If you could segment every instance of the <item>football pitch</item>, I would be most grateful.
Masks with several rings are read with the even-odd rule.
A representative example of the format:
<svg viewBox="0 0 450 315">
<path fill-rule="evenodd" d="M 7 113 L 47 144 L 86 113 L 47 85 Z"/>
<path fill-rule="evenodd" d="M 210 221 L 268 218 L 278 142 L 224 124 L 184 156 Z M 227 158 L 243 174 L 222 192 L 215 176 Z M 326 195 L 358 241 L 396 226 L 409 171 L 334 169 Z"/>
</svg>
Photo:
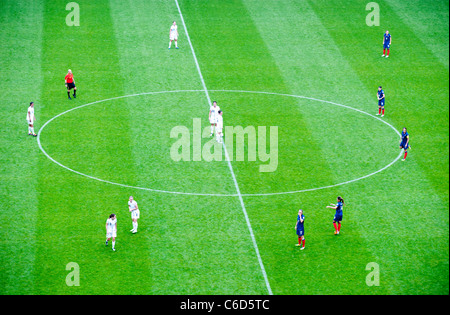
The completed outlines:
<svg viewBox="0 0 450 315">
<path fill-rule="evenodd" d="M 69 4 L 70 0 L 1 0 L 0 5 L 0 82 L 1 140 L 0 285 L 1 295 L 22 294 L 269 295 L 341 294 L 372 295 L 449 295 L 449 1 L 390 0 L 370 1 L 270 0 L 79 0 Z M 224 136 L 222 145 L 210 133 L 208 114 L 213 100 L 223 112 Z M 105 223 L 111 212 L 117 216 L 116 251 L 105 245 Z M 327 207 L 341 195 L 345 201 L 340 235 L 334 235 L 333 218 L 336 211 Z M 132 222 L 127 202 L 132 195 L 140 208 L 139 231 L 131 234 Z M 305 216 L 305 250 L 300 249 L 295 229 L 299 208 Z M 73 71 L 78 94 L 69 101 L 63 80 L 69 68 Z M 28 135 L 26 117 L 29 102 L 34 101 L 36 138 Z M 405 160 L 399 142 L 403 126 L 408 129 L 411 147 Z M 385 116 L 378 116 L 377 88 L 381 85 L 386 95 Z M 393 35 L 389 58 L 383 57 L 383 35 L 387 29 Z M 174 20 L 178 27 L 178 48 L 169 45 L 169 30 Z"/>
</svg>

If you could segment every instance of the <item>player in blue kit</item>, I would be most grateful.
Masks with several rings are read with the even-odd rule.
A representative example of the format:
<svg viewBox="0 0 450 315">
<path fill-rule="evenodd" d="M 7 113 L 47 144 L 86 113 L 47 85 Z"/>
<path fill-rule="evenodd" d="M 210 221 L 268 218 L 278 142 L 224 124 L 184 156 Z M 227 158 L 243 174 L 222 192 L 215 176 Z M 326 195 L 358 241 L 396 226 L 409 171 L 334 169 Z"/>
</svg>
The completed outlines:
<svg viewBox="0 0 450 315">
<path fill-rule="evenodd" d="M 344 200 L 339 195 L 337 198 L 337 204 L 332 204 L 331 202 L 330 206 L 327 206 L 327 208 L 335 209 L 336 211 L 333 221 L 334 229 L 335 227 L 335 233 L 333 234 L 337 235 L 340 234 L 341 224 L 341 223 L 343 216 L 343 210 Z"/>
<path fill-rule="evenodd" d="M 403 157 L 402 161 L 405 161 L 406 158 L 408 153 L 408 149 L 410 149 L 409 136 L 408 132 L 406 127 L 404 127 L 401 134 L 400 146 L 401 147 L 399 148 L 404 150 L 404 159 Z"/>
<path fill-rule="evenodd" d="M 384 117 L 384 113 L 385 99 L 385 94 L 383 88 L 382 90 L 382 86 L 379 86 L 378 89 L 377 95 L 379 110 L 378 114 L 375 115 L 381 115 L 381 117 Z"/>
<path fill-rule="evenodd" d="M 298 236 L 298 244 L 295 245 L 297 246 L 302 246 L 301 249 L 301 250 L 305 249 L 304 227 L 304 220 L 305 218 L 301 209 L 298 211 L 297 222 L 295 226 L 295 229 Z"/>
<path fill-rule="evenodd" d="M 383 37 L 383 53 L 382 57 L 386 57 L 387 58 L 389 57 L 391 42 L 391 34 L 388 32 L 390 31 L 386 31 Z M 387 49 L 387 53 L 386 55 L 386 51 Z"/>
</svg>

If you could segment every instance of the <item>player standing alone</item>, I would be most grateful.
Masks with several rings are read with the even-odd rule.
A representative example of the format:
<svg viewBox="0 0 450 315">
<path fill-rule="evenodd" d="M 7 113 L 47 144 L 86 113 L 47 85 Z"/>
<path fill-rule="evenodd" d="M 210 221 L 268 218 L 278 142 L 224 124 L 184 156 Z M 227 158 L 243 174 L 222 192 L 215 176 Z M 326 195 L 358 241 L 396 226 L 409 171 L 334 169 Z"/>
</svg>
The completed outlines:
<svg viewBox="0 0 450 315">
<path fill-rule="evenodd" d="M 134 201 L 132 196 L 130 196 L 129 199 L 128 204 L 129 210 L 131 213 L 131 215 L 133 227 L 130 231 L 130 232 L 135 233 L 137 233 L 138 224 L 137 220 L 138 220 L 140 216 L 140 212 L 138 208 L 137 202 L 135 200 Z"/>
<path fill-rule="evenodd" d="M 115 240 L 117 232 L 117 220 L 115 214 L 111 214 L 107 220 L 106 223 L 106 240 L 105 244 L 106 246 L 108 245 L 108 241 L 112 238 L 112 250 L 115 251 Z"/>
<path fill-rule="evenodd" d="M 34 113 L 34 102 L 30 102 L 30 105 L 27 112 L 28 133 L 28 135 L 31 135 L 35 137 L 37 136 L 34 131 L 34 122 L 36 119 Z"/>
<path fill-rule="evenodd" d="M 76 98 L 76 88 L 75 83 L 71 69 L 68 69 L 68 73 L 65 77 L 65 85 L 67 89 L 68 98 L 69 100 L 71 99 L 70 94 L 70 90 L 73 89 L 73 97 Z"/>
<path fill-rule="evenodd" d="M 408 153 L 408 149 L 410 149 L 411 148 L 409 142 L 409 135 L 406 127 L 404 127 L 401 134 L 400 146 L 401 147 L 399 148 L 404 150 L 404 157 L 401 161 L 405 161 L 406 158 Z"/>
<path fill-rule="evenodd" d="M 179 48 L 177 44 L 178 34 L 176 22 L 174 21 L 170 29 L 170 36 L 169 49 L 171 49 L 172 40 L 173 42 L 174 40 L 176 49 L 178 49 Z"/>
<path fill-rule="evenodd" d="M 384 112 L 385 112 L 384 108 L 385 104 L 385 94 L 383 88 L 382 90 L 382 86 L 379 86 L 378 89 L 377 96 L 378 100 L 379 112 L 375 115 L 380 115 L 381 113 L 381 117 L 384 117 Z"/>
<path fill-rule="evenodd" d="M 298 246 L 302 246 L 301 249 L 301 250 L 305 249 L 304 227 L 304 222 L 305 218 L 301 209 L 298 211 L 297 222 L 295 228 L 298 238 L 298 244 L 295 245 Z"/>
<path fill-rule="evenodd" d="M 333 234 L 337 235 L 340 233 L 341 223 L 343 216 L 343 207 L 344 201 L 339 195 L 337 198 L 337 204 L 332 204 L 331 202 L 330 206 L 327 206 L 327 208 L 335 209 L 336 211 L 333 221 L 334 229 L 335 227 L 335 233 Z"/>
<path fill-rule="evenodd" d="M 214 133 L 214 127 L 217 126 L 218 114 L 219 110 L 220 112 L 220 107 L 218 106 L 216 101 L 213 101 L 213 103 L 211 107 L 210 108 L 209 115 L 209 119 L 211 126 L 211 130 L 210 137 L 212 137 Z"/>
<path fill-rule="evenodd" d="M 382 57 L 386 57 L 387 58 L 389 57 L 391 42 L 391 35 L 387 29 L 383 37 L 383 53 Z M 387 53 L 386 55 L 386 51 L 387 49 Z"/>
</svg>

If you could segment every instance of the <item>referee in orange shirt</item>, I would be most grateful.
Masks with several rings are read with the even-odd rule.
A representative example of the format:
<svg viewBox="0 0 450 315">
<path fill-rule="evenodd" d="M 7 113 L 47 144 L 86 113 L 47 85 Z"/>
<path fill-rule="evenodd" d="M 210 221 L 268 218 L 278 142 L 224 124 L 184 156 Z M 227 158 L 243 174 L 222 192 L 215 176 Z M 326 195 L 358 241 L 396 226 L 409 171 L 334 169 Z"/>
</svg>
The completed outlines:
<svg viewBox="0 0 450 315">
<path fill-rule="evenodd" d="M 71 99 L 70 94 L 70 90 L 73 89 L 73 97 L 76 98 L 76 88 L 75 83 L 71 69 L 68 69 L 68 73 L 65 77 L 65 85 L 67 89 L 68 98 L 69 100 Z"/>
</svg>

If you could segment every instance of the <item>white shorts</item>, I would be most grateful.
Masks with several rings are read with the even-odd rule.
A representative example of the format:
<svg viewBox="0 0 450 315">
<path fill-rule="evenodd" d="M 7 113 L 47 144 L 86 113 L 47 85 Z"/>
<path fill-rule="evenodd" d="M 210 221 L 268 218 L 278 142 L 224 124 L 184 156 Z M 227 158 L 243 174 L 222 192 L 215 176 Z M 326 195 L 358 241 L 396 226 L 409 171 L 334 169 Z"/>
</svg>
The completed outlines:
<svg viewBox="0 0 450 315">
<path fill-rule="evenodd" d="M 140 217 L 140 211 L 138 210 L 133 210 L 135 211 L 131 211 L 131 218 L 134 219 L 139 219 Z"/>
<path fill-rule="evenodd" d="M 173 40 L 177 40 L 178 38 L 179 37 L 175 34 L 171 34 L 170 37 L 171 42 Z"/>
<path fill-rule="evenodd" d="M 116 231 L 114 230 L 112 231 L 107 231 L 106 237 L 109 238 L 116 238 Z"/>
<path fill-rule="evenodd" d="M 28 120 L 28 117 L 27 120 L 27 124 L 29 125 L 33 125 L 33 123 L 34 125 L 33 120 Z"/>
<path fill-rule="evenodd" d="M 217 120 L 218 119 L 212 118 L 209 119 L 210 123 L 211 124 L 217 124 Z"/>
</svg>

